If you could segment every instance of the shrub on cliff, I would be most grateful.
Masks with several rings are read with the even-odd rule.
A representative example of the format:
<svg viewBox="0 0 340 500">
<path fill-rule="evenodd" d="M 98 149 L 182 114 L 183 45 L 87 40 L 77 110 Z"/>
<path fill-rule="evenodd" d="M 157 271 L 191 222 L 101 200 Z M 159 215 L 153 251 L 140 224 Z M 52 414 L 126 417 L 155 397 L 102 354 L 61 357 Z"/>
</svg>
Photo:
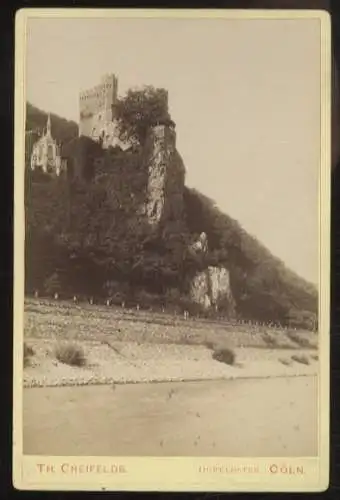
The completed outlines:
<svg viewBox="0 0 340 500">
<path fill-rule="evenodd" d="M 116 116 L 120 132 L 120 138 L 125 141 L 129 141 L 133 143 L 137 143 L 144 144 L 147 131 L 150 126 L 160 122 L 170 122 L 170 117 L 168 107 L 168 92 L 164 89 L 157 89 L 152 86 L 146 86 L 140 89 L 129 89 L 125 97 L 119 100 L 116 106 Z"/>
</svg>

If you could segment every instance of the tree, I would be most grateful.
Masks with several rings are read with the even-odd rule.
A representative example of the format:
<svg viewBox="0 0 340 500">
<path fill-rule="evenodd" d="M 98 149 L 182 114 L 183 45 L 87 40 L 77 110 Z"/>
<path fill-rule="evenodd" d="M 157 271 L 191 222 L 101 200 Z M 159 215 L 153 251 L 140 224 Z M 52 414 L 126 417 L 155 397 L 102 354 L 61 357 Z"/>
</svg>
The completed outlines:
<svg viewBox="0 0 340 500">
<path fill-rule="evenodd" d="M 129 141 L 133 144 L 138 144 L 142 145 L 145 143 L 147 131 L 149 127 L 160 122 L 165 123 L 172 123 L 168 109 L 168 92 L 164 89 L 157 89 L 152 86 L 146 86 L 136 90 L 130 89 L 125 98 L 119 100 L 116 106 L 116 117 L 118 124 L 120 138 L 125 141 Z"/>
</svg>

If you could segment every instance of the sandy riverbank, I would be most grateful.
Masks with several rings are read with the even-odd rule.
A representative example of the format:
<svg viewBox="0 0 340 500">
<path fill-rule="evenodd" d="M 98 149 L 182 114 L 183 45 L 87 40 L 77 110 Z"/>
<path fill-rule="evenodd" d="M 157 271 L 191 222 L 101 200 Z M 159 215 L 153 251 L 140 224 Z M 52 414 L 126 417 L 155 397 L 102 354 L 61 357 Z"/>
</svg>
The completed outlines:
<svg viewBox="0 0 340 500">
<path fill-rule="evenodd" d="M 308 332 L 292 332 L 248 325 L 231 325 L 222 321 L 184 320 L 166 315 L 86 306 L 30 301 L 25 310 L 25 345 L 32 350 L 23 372 L 24 394 L 23 405 L 24 453 L 49 455 L 230 456 L 315 456 L 317 452 L 317 386 L 319 367 L 316 335 Z M 84 351 L 84 366 L 72 366 L 57 360 L 55 347 L 71 341 Z M 214 359 L 212 345 L 226 345 L 235 355 L 232 365 Z"/>
</svg>

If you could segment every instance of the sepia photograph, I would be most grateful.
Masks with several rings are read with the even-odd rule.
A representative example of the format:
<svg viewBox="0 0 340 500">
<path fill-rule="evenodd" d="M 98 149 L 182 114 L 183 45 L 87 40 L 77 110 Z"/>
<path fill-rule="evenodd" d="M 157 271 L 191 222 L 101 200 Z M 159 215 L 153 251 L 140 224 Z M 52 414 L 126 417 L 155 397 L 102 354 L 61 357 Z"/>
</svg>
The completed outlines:
<svg viewBox="0 0 340 500">
<path fill-rule="evenodd" d="M 119 11 L 26 9 L 17 18 L 16 86 L 15 243 L 15 399 L 14 456 L 16 481 L 30 489 L 41 486 L 64 489 L 99 484 L 109 489 L 157 489 L 164 479 L 165 489 L 257 489 L 266 481 L 272 488 L 316 488 L 326 484 L 328 424 L 329 246 L 329 97 L 330 51 L 328 15 L 317 10 L 307 13 L 196 11 Z"/>
</svg>

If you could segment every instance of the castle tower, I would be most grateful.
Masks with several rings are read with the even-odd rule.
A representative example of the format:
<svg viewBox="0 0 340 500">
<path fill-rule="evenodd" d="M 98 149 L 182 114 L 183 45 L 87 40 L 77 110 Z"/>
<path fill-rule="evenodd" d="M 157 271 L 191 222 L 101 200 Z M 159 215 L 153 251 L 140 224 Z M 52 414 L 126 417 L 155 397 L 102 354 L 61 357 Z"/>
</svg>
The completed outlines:
<svg viewBox="0 0 340 500">
<path fill-rule="evenodd" d="M 91 89 L 81 92 L 79 98 L 79 136 L 86 136 L 97 141 L 105 139 L 107 135 L 111 133 L 115 116 L 115 106 L 117 102 L 118 80 L 114 74 L 109 74 L 103 76 L 99 84 Z"/>
</svg>

